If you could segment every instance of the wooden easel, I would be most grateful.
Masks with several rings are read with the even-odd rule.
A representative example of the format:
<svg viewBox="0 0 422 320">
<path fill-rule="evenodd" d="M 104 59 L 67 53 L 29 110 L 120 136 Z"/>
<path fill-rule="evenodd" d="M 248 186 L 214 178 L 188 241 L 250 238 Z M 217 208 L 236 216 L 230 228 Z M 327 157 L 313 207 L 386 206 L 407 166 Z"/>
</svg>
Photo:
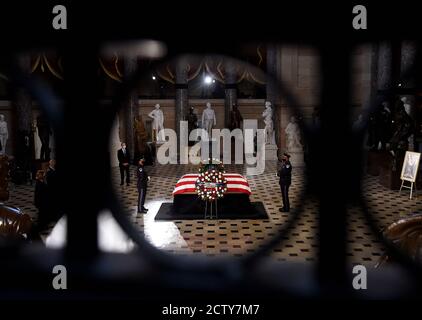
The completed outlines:
<svg viewBox="0 0 422 320">
<path fill-rule="evenodd" d="M 402 189 L 403 188 L 410 189 L 410 194 L 409 198 L 410 200 L 412 199 L 413 189 L 416 193 L 416 184 L 414 182 L 406 180 L 402 180 L 401 186 L 399 192 L 400 193 Z M 410 182 L 410 186 L 405 186 L 404 183 L 405 181 Z"/>
<path fill-rule="evenodd" d="M 401 176 L 400 177 L 402 181 L 399 193 L 399 195 L 402 189 L 403 188 L 410 189 L 410 194 L 409 199 L 412 199 L 413 191 L 417 192 L 416 191 L 416 183 L 415 185 L 416 177 L 418 172 L 420 157 L 421 157 L 421 153 L 410 151 L 406 151 L 405 157 L 404 158 L 402 167 Z M 405 169 L 410 156 L 412 156 L 413 160 L 416 161 L 416 167 L 415 169 L 411 169 L 413 174 L 410 175 L 406 174 L 405 176 Z M 410 183 L 410 187 L 404 185 L 405 181 L 409 182 Z"/>
</svg>

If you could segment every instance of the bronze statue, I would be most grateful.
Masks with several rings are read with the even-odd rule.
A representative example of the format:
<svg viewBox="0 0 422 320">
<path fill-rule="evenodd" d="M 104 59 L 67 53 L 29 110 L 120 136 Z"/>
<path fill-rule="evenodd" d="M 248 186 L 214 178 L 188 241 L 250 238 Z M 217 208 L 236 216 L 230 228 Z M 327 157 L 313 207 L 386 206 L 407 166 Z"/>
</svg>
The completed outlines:
<svg viewBox="0 0 422 320">
<path fill-rule="evenodd" d="M 198 124 L 198 118 L 195 112 L 194 111 L 194 106 L 190 107 L 189 112 L 187 116 L 188 125 L 188 129 L 189 133 L 193 130 L 198 128 L 197 122 Z"/>
<path fill-rule="evenodd" d="M 241 124 L 243 120 L 243 118 L 236 104 L 233 104 L 232 110 L 230 114 L 230 129 L 232 130 L 237 128 L 241 128 Z"/>
<path fill-rule="evenodd" d="M 139 115 L 135 117 L 134 121 L 134 125 L 135 141 L 136 150 L 139 154 L 140 155 L 144 155 L 146 151 L 146 147 L 148 135 L 145 129 L 145 127 L 142 119 L 142 115 L 139 114 Z"/>
<path fill-rule="evenodd" d="M 198 128 L 198 118 L 195 112 L 195 110 L 193 106 L 191 106 L 189 110 L 189 112 L 187 116 L 186 115 L 186 119 L 188 122 L 188 133 L 190 136 L 191 131 Z M 188 140 L 188 145 L 191 146 L 196 142 Z"/>
</svg>

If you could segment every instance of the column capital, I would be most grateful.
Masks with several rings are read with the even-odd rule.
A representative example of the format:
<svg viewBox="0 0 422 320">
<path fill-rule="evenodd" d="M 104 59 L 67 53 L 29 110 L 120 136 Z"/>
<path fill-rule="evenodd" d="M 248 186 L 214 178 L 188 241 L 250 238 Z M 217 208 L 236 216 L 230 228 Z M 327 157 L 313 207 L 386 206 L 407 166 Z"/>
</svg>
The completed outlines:
<svg viewBox="0 0 422 320">
<path fill-rule="evenodd" d="M 416 42 L 412 41 L 403 41 L 401 44 L 401 50 L 400 73 L 400 82 L 402 88 L 414 88 L 415 84 L 415 72 L 414 66 L 416 59 L 417 50 L 417 46 Z"/>
</svg>

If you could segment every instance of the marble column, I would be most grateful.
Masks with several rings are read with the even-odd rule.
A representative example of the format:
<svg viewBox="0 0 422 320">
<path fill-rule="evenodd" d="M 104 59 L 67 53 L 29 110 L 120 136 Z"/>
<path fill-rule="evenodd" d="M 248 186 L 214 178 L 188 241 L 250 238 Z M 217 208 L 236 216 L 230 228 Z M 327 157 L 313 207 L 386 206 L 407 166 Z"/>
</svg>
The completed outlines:
<svg viewBox="0 0 422 320">
<path fill-rule="evenodd" d="M 375 43 L 371 45 L 371 56 L 370 77 L 371 77 L 370 84 L 370 93 L 369 98 L 370 106 L 372 106 L 375 102 L 377 97 L 378 81 L 378 63 L 379 51 L 379 47 L 377 43 Z"/>
<path fill-rule="evenodd" d="M 187 63 L 184 59 L 179 59 L 176 64 L 176 78 L 175 89 L 176 89 L 175 96 L 175 122 L 176 120 L 175 126 L 177 134 L 178 140 L 178 145 L 180 145 L 179 141 L 180 137 L 180 121 L 185 120 L 188 113 L 188 102 L 189 104 L 188 95 L 188 90 L 187 67 Z"/>
<path fill-rule="evenodd" d="M 123 107 L 123 115 L 125 126 L 125 142 L 130 153 L 134 158 L 135 152 L 134 129 L 134 118 L 137 114 L 138 110 L 138 95 L 136 90 L 133 90 L 125 103 Z M 124 66 L 125 77 L 130 77 L 137 69 L 137 56 L 130 56 L 126 57 Z"/>
<path fill-rule="evenodd" d="M 15 152 L 17 165 L 20 166 L 25 173 L 25 179 L 30 179 L 30 173 L 32 165 L 31 165 L 33 157 L 34 143 L 32 125 L 33 121 L 32 112 L 32 100 L 26 88 L 21 87 L 16 90 L 16 95 L 14 103 L 15 107 L 17 121 L 16 140 L 16 147 Z M 19 56 L 18 61 L 19 66 L 24 73 L 28 75 L 30 74 L 30 54 Z M 11 123 L 10 118 L 8 122 Z"/>
<path fill-rule="evenodd" d="M 415 61 L 416 57 L 417 47 L 416 43 L 412 41 L 403 41 L 401 44 L 401 50 L 400 73 L 400 88 L 407 93 L 400 97 L 405 97 L 407 101 L 405 105 L 406 111 L 413 119 L 415 115 L 415 104 L 416 100 L 415 89 Z M 415 142 L 414 135 L 412 135 L 409 140 L 409 150 L 415 150 Z"/>
<path fill-rule="evenodd" d="M 385 99 L 387 99 L 391 92 L 393 85 L 393 53 L 392 44 L 389 42 L 384 42 L 379 44 L 378 51 L 378 58 L 377 79 L 377 83 L 378 95 Z"/>
<path fill-rule="evenodd" d="M 280 113 L 281 115 L 279 96 L 276 86 L 276 82 L 279 77 L 280 73 L 280 60 L 281 56 L 280 49 L 277 45 L 269 44 L 267 47 L 266 61 L 267 67 L 267 76 L 266 91 L 267 101 L 270 101 L 273 107 L 273 118 L 276 144 L 280 147 L 280 128 L 281 124 Z"/>
<path fill-rule="evenodd" d="M 225 110 L 224 119 L 225 127 L 229 129 L 231 120 L 230 118 L 233 105 L 237 103 L 237 87 L 236 82 L 237 78 L 236 69 L 236 65 L 232 62 L 228 61 L 225 66 Z"/>
<path fill-rule="evenodd" d="M 409 41 L 403 41 L 401 45 L 401 50 L 400 73 L 400 80 L 401 88 L 407 91 L 414 91 L 415 87 L 415 79 L 414 68 L 416 56 L 417 47 L 415 42 Z M 412 108 L 409 110 L 407 110 L 412 117 L 414 113 L 414 103 L 416 98 L 414 92 L 409 92 L 409 94 L 403 95 L 409 99 Z"/>
<path fill-rule="evenodd" d="M 121 148 L 121 143 L 119 134 L 120 124 L 119 117 L 118 114 L 114 120 L 110 137 L 110 142 L 109 146 L 110 154 L 110 162 L 112 167 L 117 167 L 118 165 L 118 160 L 116 156 L 117 150 Z"/>
</svg>

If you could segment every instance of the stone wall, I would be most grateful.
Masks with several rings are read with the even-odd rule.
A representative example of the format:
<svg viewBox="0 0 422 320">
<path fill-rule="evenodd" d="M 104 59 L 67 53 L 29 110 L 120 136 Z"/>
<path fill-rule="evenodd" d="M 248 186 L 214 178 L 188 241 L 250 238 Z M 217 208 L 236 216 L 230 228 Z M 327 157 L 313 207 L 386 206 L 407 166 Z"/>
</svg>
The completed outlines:
<svg viewBox="0 0 422 320">
<path fill-rule="evenodd" d="M 320 61 L 318 51 L 313 48 L 289 45 L 281 47 L 280 51 L 280 78 L 286 88 L 294 96 L 301 107 L 300 111 L 306 124 L 311 124 L 314 108 L 318 106 L 320 102 L 320 79 L 321 71 L 319 65 Z M 351 85 L 351 97 L 353 107 L 351 119 L 351 125 L 360 112 L 362 107 L 369 103 L 371 91 L 371 83 L 373 80 L 371 73 L 372 64 L 374 63 L 372 56 L 372 48 L 370 44 L 366 44 L 358 47 L 351 53 L 351 73 L 345 73 L 345 77 L 350 77 Z M 285 148 L 285 137 L 284 130 L 289 121 L 291 114 L 291 108 L 281 94 L 279 97 L 281 106 L 280 115 L 280 145 L 282 149 Z M 343 102 L 339 101 L 339 108 L 341 108 Z"/>
<path fill-rule="evenodd" d="M 283 46 L 280 50 L 281 59 L 280 68 L 280 78 L 285 88 L 295 97 L 296 101 L 301 107 L 300 111 L 305 122 L 309 124 L 312 123 L 312 114 L 315 107 L 319 105 L 320 97 L 320 80 L 319 59 L 318 52 L 314 49 L 306 47 L 294 46 Z M 281 93 L 279 96 L 281 109 L 280 112 L 280 131 L 280 139 L 279 143 L 282 150 L 286 147 L 286 139 L 284 131 L 290 119 L 292 113 L 289 105 Z"/>
</svg>

